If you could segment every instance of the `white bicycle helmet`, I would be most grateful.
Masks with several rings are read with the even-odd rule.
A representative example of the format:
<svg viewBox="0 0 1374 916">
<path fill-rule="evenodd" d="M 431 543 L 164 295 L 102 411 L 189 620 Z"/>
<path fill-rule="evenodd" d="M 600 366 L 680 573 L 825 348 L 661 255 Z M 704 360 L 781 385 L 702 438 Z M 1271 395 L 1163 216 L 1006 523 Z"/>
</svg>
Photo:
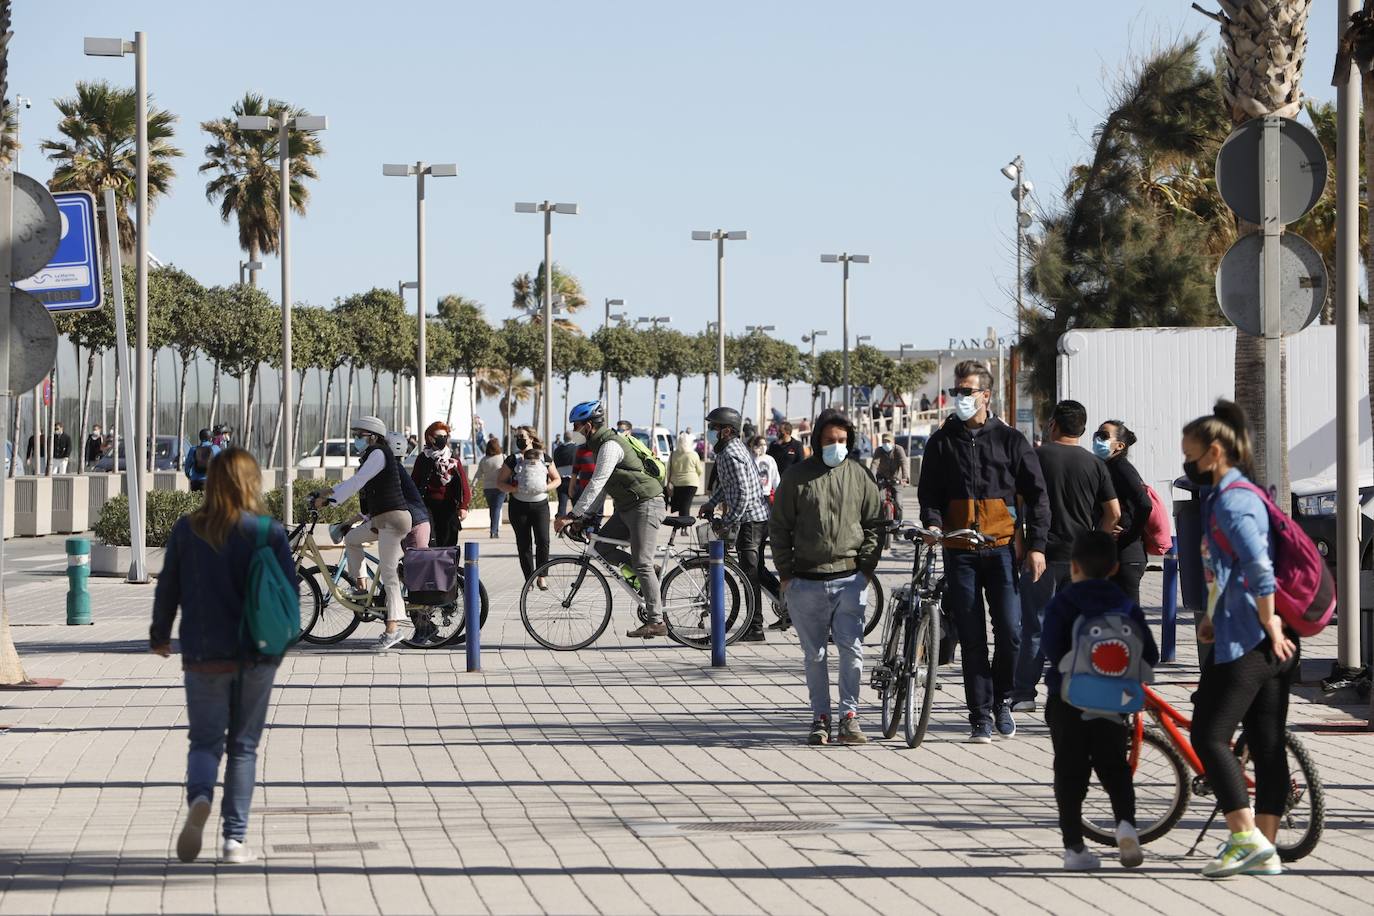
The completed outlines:
<svg viewBox="0 0 1374 916">
<path fill-rule="evenodd" d="M 386 432 L 386 440 L 390 449 L 397 458 L 404 458 L 408 451 L 408 444 L 407 440 L 401 433 L 395 432 Z"/>
</svg>

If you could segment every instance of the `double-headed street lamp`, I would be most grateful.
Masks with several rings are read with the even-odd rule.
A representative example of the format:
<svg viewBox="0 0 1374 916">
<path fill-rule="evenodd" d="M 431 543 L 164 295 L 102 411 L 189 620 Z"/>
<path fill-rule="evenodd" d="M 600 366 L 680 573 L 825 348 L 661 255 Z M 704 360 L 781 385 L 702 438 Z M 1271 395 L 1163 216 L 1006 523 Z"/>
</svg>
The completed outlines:
<svg viewBox="0 0 1374 916">
<path fill-rule="evenodd" d="M 278 130 L 279 184 L 279 254 L 281 269 L 282 348 L 282 375 L 281 382 L 283 427 L 282 432 L 286 447 L 282 451 L 283 457 L 284 523 L 289 526 L 293 523 L 294 422 L 292 392 L 292 328 L 289 244 L 289 231 L 291 206 L 290 185 L 290 131 L 316 131 L 328 129 L 326 116 L 301 114 L 293 117 L 281 117 L 254 115 L 238 117 L 237 128 L 242 131 Z"/>
<path fill-rule="evenodd" d="M 704 230 L 694 230 L 691 234 L 692 240 L 717 242 L 717 321 L 715 322 L 717 335 L 717 403 L 724 405 L 725 347 L 724 316 L 724 282 L 723 277 L 726 240 L 737 241 L 748 240 L 748 232 L 743 230 L 728 231 L 719 229 L 714 231 Z"/>
<path fill-rule="evenodd" d="M 263 262 L 256 260 L 239 260 L 239 284 L 244 285 L 250 277 L 263 268 Z"/>
<path fill-rule="evenodd" d="M 451 163 L 426 164 L 422 160 L 412 164 L 383 164 L 383 175 L 390 177 L 416 177 L 416 213 L 417 279 L 415 287 L 417 291 L 417 327 L 416 388 L 417 428 L 426 422 L 425 395 L 427 375 L 426 358 L 425 280 L 425 176 L 442 177 L 457 177 L 458 165 Z"/>
<path fill-rule="evenodd" d="M 546 200 L 541 203 L 517 202 L 514 206 L 516 213 L 544 213 L 544 287 L 543 291 L 544 371 L 542 405 L 542 439 L 546 446 L 551 443 L 552 427 L 552 374 L 553 324 L 551 231 L 553 214 L 578 215 L 581 209 L 577 203 L 553 203 Z"/>
<path fill-rule="evenodd" d="M 655 317 L 641 316 L 636 319 L 636 324 L 648 324 L 656 331 L 661 324 L 670 324 L 673 320 L 668 316 L 659 316 Z"/>
<path fill-rule="evenodd" d="M 137 230 L 136 241 L 135 357 L 132 361 L 135 370 L 134 399 L 135 412 L 134 452 L 139 492 L 146 490 L 146 461 L 148 446 L 149 396 L 149 371 L 147 301 L 148 249 L 148 141 L 147 42 L 146 33 L 135 32 L 133 41 L 116 38 L 84 38 L 84 53 L 88 56 L 118 57 L 133 54 L 135 61 L 136 131 L 136 192 L 135 199 Z"/>
<path fill-rule="evenodd" d="M 840 254 L 822 254 L 819 259 L 823 263 L 841 263 L 843 267 L 843 310 L 842 325 L 843 351 L 842 359 L 843 376 L 844 409 L 847 415 L 851 409 L 850 364 L 849 353 L 849 272 L 851 263 L 869 264 L 871 259 L 869 255 L 842 253 Z"/>
</svg>

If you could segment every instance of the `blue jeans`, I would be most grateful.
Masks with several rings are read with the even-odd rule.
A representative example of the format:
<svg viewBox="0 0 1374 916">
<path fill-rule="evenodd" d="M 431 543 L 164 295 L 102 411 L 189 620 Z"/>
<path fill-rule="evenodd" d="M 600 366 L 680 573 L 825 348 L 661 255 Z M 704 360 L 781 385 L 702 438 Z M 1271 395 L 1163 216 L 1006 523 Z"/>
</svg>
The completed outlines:
<svg viewBox="0 0 1374 916">
<path fill-rule="evenodd" d="M 228 750 L 221 813 L 224 839 L 244 840 L 255 779 L 257 749 L 263 728 L 276 669 L 275 663 L 244 667 L 237 673 L 184 672 L 189 724 L 189 749 L 187 767 L 187 797 L 189 802 L 202 797 L 212 800 L 222 755 Z"/>
<path fill-rule="evenodd" d="M 981 551 L 949 549 L 945 551 L 946 607 L 958 633 L 969 719 L 972 724 L 991 723 L 994 703 L 1001 705 L 1010 699 L 1019 644 L 1020 611 L 1012 547 Z M 990 616 L 994 637 L 994 655 L 989 664 L 987 641 L 987 623 Z"/>
<path fill-rule="evenodd" d="M 862 639 L 865 607 L 868 595 L 868 581 L 861 573 L 843 578 L 823 581 L 792 578 L 786 591 L 786 605 L 804 653 L 805 673 L 813 716 L 831 716 L 828 665 L 828 642 L 832 637 L 839 656 L 839 695 L 841 715 L 857 714 L 862 667 Z"/>
<path fill-rule="evenodd" d="M 1045 659 L 1041 649 L 1041 637 L 1045 610 L 1055 594 L 1071 583 L 1071 567 L 1069 561 L 1049 561 L 1040 579 L 1033 582 L 1028 572 L 1022 574 L 1020 586 L 1021 610 L 1020 641 L 1013 681 L 1012 702 L 1035 701 L 1039 682 L 1044 673 Z"/>
<path fill-rule="evenodd" d="M 484 494 L 488 505 L 490 518 L 490 536 L 495 537 L 499 534 L 502 511 L 507 495 L 504 491 L 497 489 L 484 489 Z"/>
</svg>

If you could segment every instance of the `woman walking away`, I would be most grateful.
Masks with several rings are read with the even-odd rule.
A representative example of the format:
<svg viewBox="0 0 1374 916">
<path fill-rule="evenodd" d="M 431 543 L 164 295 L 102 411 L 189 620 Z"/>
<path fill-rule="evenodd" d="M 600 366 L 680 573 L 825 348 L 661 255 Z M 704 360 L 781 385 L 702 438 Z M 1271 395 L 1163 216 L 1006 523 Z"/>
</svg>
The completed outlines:
<svg viewBox="0 0 1374 916">
<path fill-rule="evenodd" d="M 535 569 L 548 561 L 551 517 L 549 503 L 550 493 L 558 489 L 561 479 L 550 455 L 543 451 L 542 444 L 531 427 L 521 427 L 516 431 L 515 442 L 517 453 L 508 457 L 499 473 L 497 482 L 502 491 L 510 496 L 510 523 L 515 535 L 518 555 L 524 577 L 528 581 Z M 545 581 L 541 578 L 536 584 L 539 589 L 546 589 Z"/>
<path fill-rule="evenodd" d="M 422 546 L 448 547 L 457 546 L 462 523 L 466 519 L 471 503 L 471 491 L 461 459 L 450 446 L 451 430 L 442 422 L 434 422 L 425 431 L 423 448 L 416 458 L 411 476 L 421 494 L 431 522 L 430 543 Z"/>
<path fill-rule="evenodd" d="M 189 811 L 177 843 L 177 856 L 186 863 L 198 858 L 222 755 L 227 754 L 221 810 L 223 842 L 220 861 L 244 864 L 255 857 L 244 844 L 255 777 L 257 748 L 264 725 L 279 656 L 259 655 L 244 623 L 244 611 L 250 567 L 263 519 L 260 468 L 249 452 L 230 446 L 209 465 L 203 506 L 176 523 L 168 541 L 162 572 L 157 580 L 150 637 L 150 651 L 165 658 L 171 654 L 171 628 L 179 607 L 182 613 L 179 631 L 189 725 L 187 792 Z M 266 528 L 266 540 L 293 589 L 298 582 L 283 526 L 273 521 Z"/>
<path fill-rule="evenodd" d="M 1290 685 L 1299 665 L 1298 637 L 1286 629 L 1274 606 L 1276 587 L 1267 509 L 1264 499 L 1248 486 L 1252 477 L 1252 447 L 1243 410 L 1233 403 L 1219 399 L 1212 413 L 1192 421 L 1183 430 L 1184 473 L 1200 488 L 1205 559 L 1213 577 L 1207 616 L 1198 624 L 1198 641 L 1215 645 L 1202 664 L 1192 723 L 1192 742 L 1205 769 L 1231 834 L 1214 859 L 1201 869 L 1205 877 L 1222 878 L 1237 874 L 1280 874 L 1280 861 L 1273 843 L 1290 787 L 1285 739 Z M 1254 766 L 1255 806 L 1251 809 L 1244 772 L 1229 742 L 1242 724 Z"/>
<path fill-rule="evenodd" d="M 488 440 L 484 458 L 479 462 L 477 471 L 474 477 L 474 486 L 481 486 L 489 511 L 490 521 L 490 538 L 494 539 L 499 536 L 502 510 L 506 500 L 506 493 L 498 487 L 498 481 L 505 459 L 499 440 L 494 436 Z"/>
<path fill-rule="evenodd" d="M 694 449 L 691 436 L 682 432 L 677 438 L 676 447 L 669 459 L 668 477 L 671 511 L 679 517 L 690 517 L 692 503 L 700 487 L 703 470 L 703 461 Z"/>
<path fill-rule="evenodd" d="M 1130 449 L 1137 441 L 1136 435 L 1121 420 L 1109 420 L 1102 423 L 1094 435 L 1092 445 L 1094 453 L 1105 461 L 1113 489 L 1116 493 L 1120 510 L 1116 531 L 1120 568 L 1111 580 L 1136 603 L 1140 603 L 1140 583 L 1147 565 L 1143 537 L 1152 507 L 1150 496 L 1141 477 L 1129 460 Z"/>
</svg>

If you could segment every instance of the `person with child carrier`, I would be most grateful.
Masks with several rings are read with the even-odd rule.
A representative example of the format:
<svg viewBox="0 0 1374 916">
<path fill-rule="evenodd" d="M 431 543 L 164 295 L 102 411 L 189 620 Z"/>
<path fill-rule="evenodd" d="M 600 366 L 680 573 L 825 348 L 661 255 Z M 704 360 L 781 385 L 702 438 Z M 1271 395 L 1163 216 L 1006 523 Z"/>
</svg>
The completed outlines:
<svg viewBox="0 0 1374 916">
<path fill-rule="evenodd" d="M 577 404 L 570 412 L 571 439 L 576 443 L 586 442 L 592 447 L 595 461 L 593 474 L 580 494 L 570 514 L 559 518 L 555 528 L 560 531 L 569 524 L 583 525 L 600 520 L 603 497 L 608 495 L 615 503 L 615 517 L 601 528 L 604 537 L 629 541 L 631 563 L 645 601 L 645 623 L 627 632 L 629 638 L 653 638 L 666 635 L 659 579 L 654 561 L 658 538 L 664 515 L 662 503 L 664 468 L 654 459 L 644 457 L 642 444 L 605 426 L 605 410 L 600 400 Z M 598 545 L 598 552 L 615 563 L 619 554 L 614 545 Z"/>
<path fill-rule="evenodd" d="M 157 579 L 150 632 L 150 651 L 165 658 L 171 654 L 172 625 L 180 608 L 179 636 L 186 695 L 189 746 L 186 785 L 188 812 L 175 848 L 180 861 L 191 862 L 199 856 L 222 757 L 228 756 L 223 782 L 221 863 L 246 863 L 255 858 L 245 843 L 256 772 L 256 759 L 277 668 L 283 653 L 299 634 L 299 588 L 293 559 L 283 526 L 265 514 L 260 467 L 249 452 L 230 447 L 209 464 L 203 505 L 176 522 L 168 540 L 161 573 Z"/>
<path fill-rule="evenodd" d="M 1212 413 L 1196 419 L 1183 428 L 1184 474 L 1199 487 L 1204 557 L 1211 579 L 1206 616 L 1198 624 L 1198 641 L 1212 644 L 1202 663 L 1192 722 L 1192 741 L 1231 833 L 1219 852 L 1201 871 L 1205 877 L 1221 878 L 1237 874 L 1279 875 L 1281 866 L 1274 842 L 1291 786 L 1285 743 L 1289 690 L 1299 671 L 1301 636 L 1316 635 L 1329 620 L 1335 605 L 1334 586 L 1329 571 L 1310 539 L 1253 482 L 1251 439 L 1243 410 L 1231 401 L 1217 400 Z M 1242 724 L 1254 770 L 1254 805 L 1252 809 L 1242 766 L 1230 743 Z"/>
<path fill-rule="evenodd" d="M 386 629 L 376 644 L 377 651 L 386 651 L 396 646 L 402 638 L 399 627 L 405 615 L 399 569 L 404 542 L 414 525 L 401 479 L 406 476 L 387 439 L 387 428 L 381 419 L 371 416 L 361 416 L 352 425 L 355 449 L 362 454 L 360 466 L 354 476 L 320 492 L 315 501 L 315 508 L 344 502 L 353 495 L 359 495 L 362 510 L 369 518 L 368 523 L 355 528 L 345 536 L 346 560 L 349 573 L 361 591 L 363 581 L 362 568 L 365 545 L 378 541 L 379 573 L 384 590 L 387 613 Z"/>
<path fill-rule="evenodd" d="M 1038 460 L 1024 436 L 989 412 L 993 378 L 985 365 L 969 359 L 955 366 L 956 386 L 948 390 L 956 410 L 927 442 L 918 483 L 922 526 L 934 530 L 971 528 L 992 539 L 991 545 L 945 548 L 946 607 L 958 631 L 972 743 L 991 743 L 995 714 L 997 731 L 1006 738 L 1016 734 L 1010 701 L 1019 642 L 1019 607 L 1013 543 L 1018 527 L 1024 529 L 1024 565 L 1035 582 L 1045 571 L 1045 550 L 1050 518 L 1048 500 Z M 979 594 L 984 595 L 995 639 L 994 655 L 989 665 L 985 618 Z M 1019 517 L 1016 506 L 1019 498 L 1022 508 Z"/>
<path fill-rule="evenodd" d="M 1075 537 L 1084 532 L 1096 529 L 1111 533 L 1115 529 L 1120 516 L 1119 505 L 1105 464 L 1078 444 L 1086 429 L 1087 413 L 1082 403 L 1065 399 L 1054 406 L 1047 429 L 1047 441 L 1036 450 L 1051 513 L 1045 551 L 1046 571 L 1036 582 L 1025 572 L 1020 583 L 1020 642 L 1012 689 L 1012 712 L 1034 712 L 1038 687 L 1045 662 L 1041 650 L 1041 627 L 1045 607 L 1056 591 L 1070 583 L 1070 554 Z"/>
<path fill-rule="evenodd" d="M 740 641 L 764 641 L 760 584 L 765 583 L 775 592 L 779 583 L 765 565 L 764 548 L 768 534 L 769 506 L 762 488 L 756 459 L 741 437 L 741 417 L 737 410 L 722 406 L 714 409 L 706 416 L 708 439 L 714 438 L 715 470 L 715 487 L 699 512 L 700 518 L 713 519 L 714 533 L 727 542 L 733 541 L 739 563 L 753 592 L 755 610 Z M 714 518 L 717 507 L 723 506 L 727 509 L 721 519 Z"/>
<path fill-rule="evenodd" d="M 410 476 L 420 491 L 431 523 L 430 544 L 421 546 L 449 547 L 457 545 L 462 525 L 468 514 L 472 498 L 471 490 L 460 454 L 452 447 L 450 427 L 441 421 L 435 421 L 425 430 L 423 447 L 417 456 Z"/>
<path fill-rule="evenodd" d="M 840 715 L 839 744 L 865 744 L 868 740 L 861 730 L 857 714 L 862 668 L 862 638 L 869 579 L 880 560 L 883 520 L 878 489 L 867 469 L 856 461 L 846 460 L 856 433 L 851 421 L 840 411 L 828 408 L 816 418 L 813 455 L 792 467 L 783 477 L 772 511 L 770 530 L 774 556 L 792 625 L 796 628 L 803 654 L 812 718 L 808 744 L 827 745 L 833 739 L 827 645 L 832 639 L 838 654 Z"/>
<path fill-rule="evenodd" d="M 189 449 L 183 463 L 184 471 L 190 482 L 190 491 L 195 492 L 204 491 L 211 461 L 222 449 L 211 441 L 211 430 L 202 427 L 198 434 L 199 443 Z"/>
<path fill-rule="evenodd" d="M 543 446 L 532 427 L 520 427 L 515 432 L 515 452 L 508 457 L 498 475 L 497 486 L 509 496 L 509 519 L 515 536 L 519 560 L 523 576 L 527 582 L 536 569 L 548 561 L 550 532 L 549 495 L 561 485 L 561 478 L 551 456 L 543 450 Z M 535 584 L 541 590 L 548 588 L 542 576 Z"/>
<path fill-rule="evenodd" d="M 1105 462 L 1119 506 L 1120 518 L 1115 529 L 1121 566 L 1113 581 L 1138 604 L 1140 600 L 1140 585 L 1147 563 L 1146 536 L 1155 510 L 1150 488 L 1146 485 L 1129 459 L 1130 448 L 1137 442 L 1136 434 L 1120 420 L 1109 420 L 1102 423 L 1094 434 L 1092 445 L 1094 454 Z"/>
<path fill-rule="evenodd" d="M 1070 553 L 1071 583 L 1058 590 L 1045 609 L 1041 644 L 1048 664 L 1044 677 L 1049 692 L 1045 712 L 1054 752 L 1054 790 L 1064 848 L 1063 861 L 1067 870 L 1098 869 L 1101 859 L 1085 847 L 1082 825 L 1082 806 L 1094 771 L 1110 799 L 1116 826 L 1116 839 L 1122 865 L 1132 869 L 1144 862 L 1135 822 L 1135 797 L 1131 765 L 1127 760 L 1128 732 L 1124 714 L 1139 711 L 1143 704 L 1142 684 L 1152 681 L 1152 666 L 1158 663 L 1158 649 L 1139 605 L 1111 581 L 1118 568 L 1118 553 L 1113 534 L 1090 528 L 1075 536 Z"/>
</svg>

